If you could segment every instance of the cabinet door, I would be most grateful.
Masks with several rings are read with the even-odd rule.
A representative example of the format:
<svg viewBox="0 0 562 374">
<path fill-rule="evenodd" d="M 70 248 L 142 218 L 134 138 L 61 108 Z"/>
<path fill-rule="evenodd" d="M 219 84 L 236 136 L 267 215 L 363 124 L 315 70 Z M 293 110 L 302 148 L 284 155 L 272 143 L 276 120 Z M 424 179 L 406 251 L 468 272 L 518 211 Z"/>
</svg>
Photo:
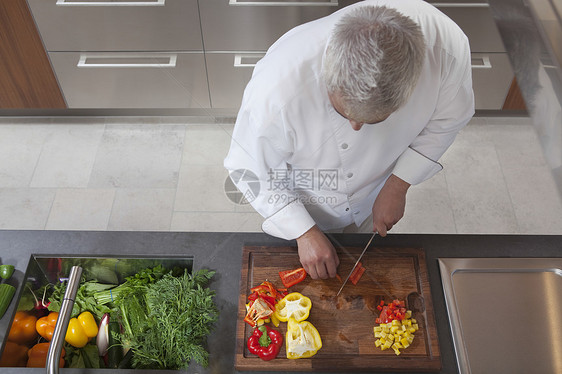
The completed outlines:
<svg viewBox="0 0 562 374">
<path fill-rule="evenodd" d="M 473 87 L 475 98 L 475 108 L 478 110 L 501 110 L 506 99 L 514 74 L 510 64 L 509 58 L 506 53 L 492 53 L 488 54 L 472 53 L 472 65 Z"/>
<path fill-rule="evenodd" d="M 30 7 L 47 50 L 52 51 L 202 51 L 202 41 L 198 10 L 197 0 L 44 0 L 28 0 Z"/>
<path fill-rule="evenodd" d="M 351 0 L 217 0 L 202 0 L 200 3 L 201 21 L 206 51 L 260 51 L 267 50 L 271 44 L 286 32 L 295 26 L 326 16 L 343 7 L 356 2 Z"/>
<path fill-rule="evenodd" d="M 198 52 L 172 53 L 110 53 L 50 52 L 49 55 L 69 108 L 210 108 L 209 94 L 203 53 Z"/>
<path fill-rule="evenodd" d="M 455 22 L 462 29 L 469 39 L 472 52 L 505 52 L 504 46 L 486 0 L 475 0 L 461 1 L 457 0 L 437 1 L 429 1 Z"/>
<path fill-rule="evenodd" d="M 206 59 L 209 78 L 209 85 L 212 107 L 215 108 L 239 108 L 241 103 L 244 90 L 251 77 L 255 64 L 264 56 L 265 52 L 261 53 L 215 53 L 211 52 L 206 54 Z"/>
<path fill-rule="evenodd" d="M 11 0 L 9 1 L 0 1 L 0 108 L 5 109 L 42 108 L 65 108 L 65 104 L 40 38 L 25 0 Z"/>
</svg>

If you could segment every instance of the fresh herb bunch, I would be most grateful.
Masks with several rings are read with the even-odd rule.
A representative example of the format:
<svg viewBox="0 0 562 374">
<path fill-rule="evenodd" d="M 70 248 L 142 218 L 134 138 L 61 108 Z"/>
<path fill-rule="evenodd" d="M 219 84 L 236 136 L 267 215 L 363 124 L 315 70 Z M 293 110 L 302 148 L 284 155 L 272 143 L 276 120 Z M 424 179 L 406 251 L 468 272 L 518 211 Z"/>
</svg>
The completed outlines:
<svg viewBox="0 0 562 374">
<path fill-rule="evenodd" d="M 124 337 L 133 350 L 133 368 L 169 369 L 186 369 L 192 359 L 204 367 L 208 366 L 208 353 L 204 346 L 206 338 L 212 330 L 214 324 L 218 318 L 218 310 L 214 302 L 215 291 L 206 287 L 215 272 L 203 269 L 191 274 L 187 270 L 181 275 L 176 277 L 168 273 L 155 283 L 148 285 L 144 298 L 139 294 L 134 302 L 127 297 L 126 308 L 121 310 L 128 314 L 121 317 L 129 323 L 123 323 L 125 330 Z"/>
<path fill-rule="evenodd" d="M 97 302 L 94 296 L 97 293 L 115 287 L 115 284 L 107 284 L 99 283 L 96 281 L 85 281 L 82 277 L 82 280 L 76 296 L 71 315 L 71 317 L 76 317 L 84 311 L 89 311 L 94 314 L 97 320 L 100 320 L 104 314 L 110 312 L 110 308 Z M 50 303 L 47 310 L 51 311 L 60 312 L 64 295 L 68 284 L 65 282 L 54 285 L 52 294 L 49 298 Z"/>
<path fill-rule="evenodd" d="M 93 295 L 98 304 L 108 304 L 123 298 L 126 298 L 137 293 L 143 293 L 148 285 L 154 283 L 171 271 L 160 265 L 152 268 L 146 268 L 131 276 L 125 278 L 125 282 L 113 288 L 99 291 Z"/>
</svg>

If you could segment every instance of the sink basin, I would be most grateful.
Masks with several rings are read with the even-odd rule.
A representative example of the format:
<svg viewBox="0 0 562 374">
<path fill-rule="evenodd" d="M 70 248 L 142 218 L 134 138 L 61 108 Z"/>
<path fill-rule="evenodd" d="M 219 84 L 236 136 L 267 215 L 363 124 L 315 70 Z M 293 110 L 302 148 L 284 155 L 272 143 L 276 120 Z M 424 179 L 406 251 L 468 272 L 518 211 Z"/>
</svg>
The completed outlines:
<svg viewBox="0 0 562 374">
<path fill-rule="evenodd" d="M 193 257 L 187 256 L 177 257 L 173 256 L 167 257 L 163 256 L 157 257 L 89 257 L 85 256 L 79 257 L 41 256 L 32 255 L 29 262 L 24 278 L 25 286 L 21 289 L 16 310 L 29 311 L 33 308 L 32 297 L 32 292 L 39 297 L 43 296 L 40 290 L 49 284 L 56 284 L 67 279 L 73 266 L 82 266 L 82 279 L 86 281 L 95 280 L 101 283 L 118 284 L 124 282 L 126 277 L 133 275 L 143 269 L 160 265 L 170 270 L 177 268 L 183 268 L 191 272 L 193 268 Z M 2 358 L 6 347 L 6 340 L 1 346 Z M 37 342 L 31 342 L 29 347 Z M 5 365 L 9 366 L 21 366 L 19 365 Z"/>
<path fill-rule="evenodd" d="M 440 258 L 439 263 L 445 298 L 459 370 L 461 374 L 494 373 L 542 373 L 562 373 L 562 258 Z"/>
</svg>

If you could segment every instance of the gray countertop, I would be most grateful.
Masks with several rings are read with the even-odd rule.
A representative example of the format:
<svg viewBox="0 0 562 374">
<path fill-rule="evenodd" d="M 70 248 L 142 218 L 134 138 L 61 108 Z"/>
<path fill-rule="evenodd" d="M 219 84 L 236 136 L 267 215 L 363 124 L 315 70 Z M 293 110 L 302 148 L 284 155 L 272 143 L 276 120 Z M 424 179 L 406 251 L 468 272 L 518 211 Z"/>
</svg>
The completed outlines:
<svg viewBox="0 0 562 374">
<path fill-rule="evenodd" d="M 148 232 L 14 231 L 0 231 L 0 259 L 3 264 L 15 264 L 16 270 L 11 282 L 19 291 L 29 259 L 32 254 L 54 255 L 145 256 L 174 255 L 189 255 L 194 257 L 194 269 L 207 268 L 218 271 L 211 286 L 216 292 L 216 301 L 221 314 L 213 334 L 209 337 L 210 367 L 204 370 L 193 363 L 187 372 L 194 373 L 235 373 L 234 364 L 235 339 L 242 247 L 246 245 L 275 245 L 286 246 L 288 242 L 259 233 L 196 233 Z M 442 359 L 442 373 L 457 373 L 457 367 L 441 282 L 437 259 L 445 257 L 562 257 L 562 236 L 504 235 L 390 235 L 385 238 L 376 237 L 372 245 L 382 247 L 417 247 L 425 249 Z M 340 234 L 332 236 L 343 246 L 363 246 L 369 234 Z M 12 304 L 0 322 L 0 340 L 4 339 L 16 303 Z M 2 368 L 2 373 L 32 373 L 41 371 L 37 369 Z M 89 373 L 96 370 L 62 369 L 62 373 Z M 150 370 L 150 374 L 161 371 Z"/>
</svg>

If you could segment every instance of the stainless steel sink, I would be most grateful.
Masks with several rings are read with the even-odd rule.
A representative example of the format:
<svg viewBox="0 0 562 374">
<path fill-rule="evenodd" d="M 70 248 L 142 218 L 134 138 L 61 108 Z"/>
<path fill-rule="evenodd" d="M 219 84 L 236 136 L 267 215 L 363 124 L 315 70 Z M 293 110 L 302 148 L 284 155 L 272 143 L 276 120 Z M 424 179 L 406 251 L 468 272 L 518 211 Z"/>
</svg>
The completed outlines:
<svg viewBox="0 0 562 374">
<path fill-rule="evenodd" d="M 439 262 L 445 298 L 459 370 L 461 374 L 500 373 L 522 373 L 562 374 L 562 258 L 440 258 Z"/>
</svg>

